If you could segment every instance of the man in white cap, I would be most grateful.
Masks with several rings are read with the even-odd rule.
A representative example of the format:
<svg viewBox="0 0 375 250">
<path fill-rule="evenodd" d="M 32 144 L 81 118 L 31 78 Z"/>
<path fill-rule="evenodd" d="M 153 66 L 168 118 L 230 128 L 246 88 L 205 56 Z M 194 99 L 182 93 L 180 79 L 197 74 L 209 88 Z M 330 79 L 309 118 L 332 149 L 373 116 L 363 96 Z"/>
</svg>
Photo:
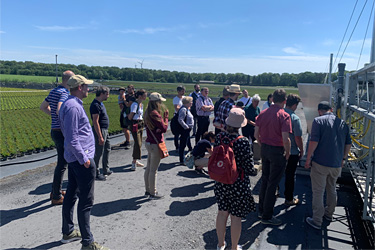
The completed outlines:
<svg viewBox="0 0 375 250">
<path fill-rule="evenodd" d="M 238 98 L 238 97 L 241 93 L 240 86 L 235 84 L 231 84 L 227 90 L 229 93 L 229 98 L 221 103 L 215 115 L 214 123 L 215 128 L 217 128 L 221 130 L 225 130 L 225 121 L 228 116 L 231 109 L 235 106 L 235 102 Z"/>
<path fill-rule="evenodd" d="M 59 117 L 62 132 L 65 138 L 64 143 L 65 150 L 64 157 L 68 164 L 68 186 L 63 204 L 63 222 L 62 229 L 63 237 L 61 243 L 68 243 L 73 241 L 82 239 L 82 249 L 108 249 L 96 243 L 90 230 L 90 215 L 94 200 L 94 185 L 96 174 L 96 168 L 94 160 L 95 150 L 95 141 L 92 129 L 88 118 L 84 109 L 82 100 L 88 96 L 89 86 L 93 82 L 80 75 L 75 75 L 70 78 L 67 84 L 70 88 L 71 94 L 61 107 Z M 79 201 L 77 210 L 79 227 L 81 231 L 74 229 L 73 214 L 74 206 L 78 196 Z"/>
</svg>

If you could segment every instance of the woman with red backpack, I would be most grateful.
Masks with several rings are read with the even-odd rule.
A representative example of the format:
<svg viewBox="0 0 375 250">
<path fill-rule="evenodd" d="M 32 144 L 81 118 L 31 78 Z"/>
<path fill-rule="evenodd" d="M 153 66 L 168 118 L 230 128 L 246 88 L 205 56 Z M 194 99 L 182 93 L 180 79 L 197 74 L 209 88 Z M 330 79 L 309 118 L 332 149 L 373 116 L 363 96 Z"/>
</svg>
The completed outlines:
<svg viewBox="0 0 375 250">
<path fill-rule="evenodd" d="M 215 145 L 216 146 L 223 144 L 229 144 L 233 151 L 238 173 L 238 177 L 233 184 L 225 184 L 217 181 L 215 182 L 214 191 L 218 206 L 218 212 L 216 222 L 216 228 L 218 239 L 217 250 L 224 250 L 226 247 L 225 236 L 227 220 L 230 214 L 231 220 L 231 237 L 232 245 L 231 249 L 242 249 L 242 247 L 238 244 L 241 233 L 241 218 L 246 217 L 248 213 L 256 210 L 255 204 L 250 187 L 250 175 L 256 174 L 256 171 L 253 167 L 253 153 L 248 138 L 239 135 L 239 129 L 247 124 L 244 111 L 239 108 L 232 108 L 226 121 L 226 131 L 219 133 L 216 138 Z M 209 174 L 210 172 L 210 164 L 209 166 Z"/>
</svg>

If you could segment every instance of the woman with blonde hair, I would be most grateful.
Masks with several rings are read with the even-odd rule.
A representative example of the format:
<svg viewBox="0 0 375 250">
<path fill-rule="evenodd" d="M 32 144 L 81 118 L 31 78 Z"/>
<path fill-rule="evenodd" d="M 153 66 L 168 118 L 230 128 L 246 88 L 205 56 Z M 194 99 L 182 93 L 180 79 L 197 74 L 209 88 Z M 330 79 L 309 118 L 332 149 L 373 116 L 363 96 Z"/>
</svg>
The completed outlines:
<svg viewBox="0 0 375 250">
<path fill-rule="evenodd" d="M 160 199 L 164 197 L 156 191 L 156 181 L 157 171 L 160 164 L 161 158 L 159 149 L 158 144 L 164 141 L 163 133 L 167 132 L 168 124 L 168 118 L 169 112 L 165 105 L 161 102 L 167 101 L 158 92 L 154 92 L 150 94 L 148 106 L 145 112 L 144 118 L 147 135 L 146 142 L 146 148 L 148 152 L 148 156 L 147 163 L 144 175 L 145 187 L 145 195 L 151 199 Z"/>
<path fill-rule="evenodd" d="M 182 126 L 183 130 L 181 134 L 180 141 L 179 152 L 179 156 L 180 164 L 184 166 L 184 153 L 186 145 L 188 146 L 189 151 L 192 151 L 192 148 L 190 140 L 190 132 L 192 129 L 194 125 L 194 118 L 191 112 L 190 113 L 190 109 L 193 103 L 193 98 L 189 96 L 185 96 L 187 97 L 183 97 L 182 102 L 183 106 L 180 109 L 178 113 L 178 121 L 181 126 Z"/>
</svg>

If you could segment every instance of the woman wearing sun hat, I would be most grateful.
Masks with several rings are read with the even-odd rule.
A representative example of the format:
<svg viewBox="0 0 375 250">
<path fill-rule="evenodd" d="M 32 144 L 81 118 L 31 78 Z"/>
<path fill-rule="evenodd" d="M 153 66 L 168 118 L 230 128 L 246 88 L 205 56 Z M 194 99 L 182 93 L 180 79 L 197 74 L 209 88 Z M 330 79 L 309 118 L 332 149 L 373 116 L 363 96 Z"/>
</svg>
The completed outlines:
<svg viewBox="0 0 375 250">
<path fill-rule="evenodd" d="M 163 133 L 167 132 L 168 124 L 168 118 L 169 112 L 165 105 L 161 102 L 167 101 L 158 92 L 154 92 L 150 94 L 148 106 L 145 112 L 144 117 L 147 135 L 146 142 L 145 146 L 148 152 L 147 164 L 144 175 L 145 187 L 145 196 L 149 196 L 150 199 L 157 199 L 164 198 L 156 190 L 156 181 L 157 171 L 160 164 L 161 158 L 159 150 L 158 144 L 164 141 Z"/>
<path fill-rule="evenodd" d="M 215 182 L 214 190 L 216 199 L 218 206 L 218 212 L 216 220 L 216 228 L 218 239 L 217 249 L 224 250 L 226 246 L 225 239 L 226 226 L 228 217 L 231 216 L 231 233 L 232 249 L 242 249 L 242 247 L 238 244 L 241 232 L 241 218 L 246 217 L 248 213 L 255 210 L 255 205 L 250 186 L 250 180 L 249 176 L 257 172 L 253 167 L 253 155 L 248 138 L 244 137 L 238 138 L 240 135 L 238 130 L 247 124 L 244 111 L 239 108 L 232 108 L 229 113 L 229 115 L 226 119 L 226 130 L 218 134 L 215 142 L 215 146 L 219 145 L 223 140 L 223 143 L 227 144 L 235 140 L 232 147 L 235 157 L 236 164 L 240 175 L 234 184 L 224 184 L 219 182 Z"/>
</svg>

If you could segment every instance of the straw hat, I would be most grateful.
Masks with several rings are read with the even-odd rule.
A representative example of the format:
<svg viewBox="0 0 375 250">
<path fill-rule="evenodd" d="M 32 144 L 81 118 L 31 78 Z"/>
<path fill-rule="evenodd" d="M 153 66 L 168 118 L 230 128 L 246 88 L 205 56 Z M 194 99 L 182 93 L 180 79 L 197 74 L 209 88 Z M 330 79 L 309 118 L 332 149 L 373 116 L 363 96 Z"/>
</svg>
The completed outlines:
<svg viewBox="0 0 375 250">
<path fill-rule="evenodd" d="M 226 118 L 226 125 L 228 125 L 235 128 L 240 128 L 246 126 L 247 122 L 247 120 L 245 117 L 245 113 L 243 109 L 239 108 L 232 108 L 230 111 L 228 118 Z"/>
<path fill-rule="evenodd" d="M 241 93 L 240 86 L 241 85 L 233 84 L 231 85 L 230 85 L 227 91 L 230 93 L 239 93 L 239 94 Z"/>
</svg>

